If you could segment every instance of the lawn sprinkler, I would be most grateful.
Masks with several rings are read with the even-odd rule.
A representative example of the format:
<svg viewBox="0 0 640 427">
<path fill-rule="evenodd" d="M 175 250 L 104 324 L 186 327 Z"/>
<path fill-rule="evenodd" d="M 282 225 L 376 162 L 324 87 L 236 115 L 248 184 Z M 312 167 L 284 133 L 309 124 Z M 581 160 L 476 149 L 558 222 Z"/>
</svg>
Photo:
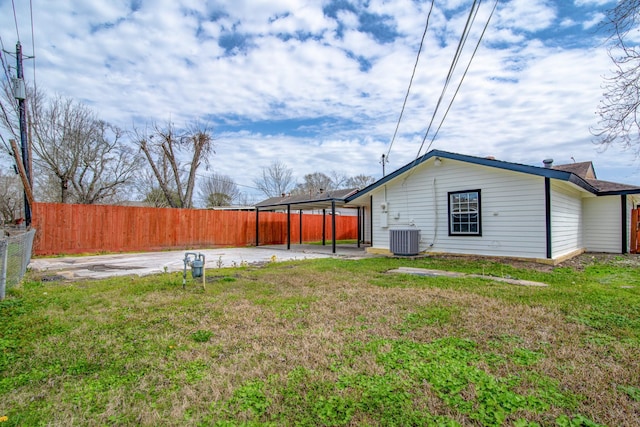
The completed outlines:
<svg viewBox="0 0 640 427">
<path fill-rule="evenodd" d="M 201 253 L 197 253 L 187 252 L 184 259 L 183 284 L 183 289 L 187 288 L 186 287 L 187 265 L 191 268 L 191 274 L 193 279 L 202 277 L 202 281 L 203 289 L 205 289 L 205 256 Z"/>
</svg>

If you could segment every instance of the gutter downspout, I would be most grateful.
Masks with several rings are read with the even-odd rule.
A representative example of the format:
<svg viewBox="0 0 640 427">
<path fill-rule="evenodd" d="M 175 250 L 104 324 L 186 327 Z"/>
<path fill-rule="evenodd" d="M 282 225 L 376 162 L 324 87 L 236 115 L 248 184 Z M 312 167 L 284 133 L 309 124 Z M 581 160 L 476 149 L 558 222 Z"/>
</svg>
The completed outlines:
<svg viewBox="0 0 640 427">
<path fill-rule="evenodd" d="M 370 228 L 370 246 L 373 247 L 373 197 L 371 194 L 370 199 L 370 224 L 369 222 Z"/>
<path fill-rule="evenodd" d="M 622 249 L 621 253 L 624 254 L 628 253 L 628 244 L 627 231 L 628 227 L 627 220 L 627 195 L 621 195 L 621 233 Z"/>
<path fill-rule="evenodd" d="M 551 185 L 550 178 L 545 177 L 545 207 L 546 229 L 546 259 L 552 259 L 552 232 L 551 209 Z"/>
</svg>

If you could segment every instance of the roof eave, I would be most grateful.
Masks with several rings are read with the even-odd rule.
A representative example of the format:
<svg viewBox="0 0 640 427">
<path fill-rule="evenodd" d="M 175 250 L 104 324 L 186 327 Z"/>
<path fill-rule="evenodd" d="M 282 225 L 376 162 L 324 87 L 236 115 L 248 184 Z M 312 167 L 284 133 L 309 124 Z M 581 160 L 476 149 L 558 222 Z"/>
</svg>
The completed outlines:
<svg viewBox="0 0 640 427">
<path fill-rule="evenodd" d="M 626 190 L 602 191 L 597 193 L 599 197 L 600 196 L 622 195 L 629 195 L 640 194 L 640 189 L 628 189 Z"/>
<path fill-rule="evenodd" d="M 417 166 L 434 157 L 438 157 L 506 170 L 507 170 L 556 179 L 571 182 L 587 191 L 596 194 L 597 190 L 588 183 L 576 175 L 565 171 L 507 162 L 493 159 L 470 156 L 438 150 L 432 150 L 421 157 L 411 162 L 391 173 L 346 199 L 347 203 L 359 198 L 392 180 Z"/>
<path fill-rule="evenodd" d="M 329 206 L 334 202 L 341 205 L 340 207 L 346 203 L 345 199 L 339 198 L 328 198 L 324 199 L 313 200 L 299 201 L 293 201 L 289 202 L 283 201 L 278 203 L 266 205 L 256 205 L 256 210 L 261 210 L 280 209 L 285 208 L 289 206 L 294 206 L 305 207 L 308 209 L 316 209 L 325 207 Z"/>
</svg>

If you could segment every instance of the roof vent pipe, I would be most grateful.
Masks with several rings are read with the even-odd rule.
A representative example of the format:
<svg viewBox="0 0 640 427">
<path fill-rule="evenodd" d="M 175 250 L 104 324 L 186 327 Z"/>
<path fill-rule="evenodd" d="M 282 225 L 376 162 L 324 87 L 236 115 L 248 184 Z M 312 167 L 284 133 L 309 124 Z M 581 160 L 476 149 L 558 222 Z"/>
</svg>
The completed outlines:
<svg viewBox="0 0 640 427">
<path fill-rule="evenodd" d="M 553 159 L 551 158 L 546 158 L 548 159 L 544 159 L 543 162 L 545 168 L 551 168 L 553 163 Z"/>
</svg>

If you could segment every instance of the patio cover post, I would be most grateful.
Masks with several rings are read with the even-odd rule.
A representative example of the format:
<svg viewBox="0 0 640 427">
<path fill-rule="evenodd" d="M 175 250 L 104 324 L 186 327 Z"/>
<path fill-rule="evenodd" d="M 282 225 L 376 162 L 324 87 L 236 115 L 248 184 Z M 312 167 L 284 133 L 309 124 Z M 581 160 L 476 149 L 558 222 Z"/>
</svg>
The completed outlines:
<svg viewBox="0 0 640 427">
<path fill-rule="evenodd" d="M 287 249 L 290 250 L 291 246 L 291 206 L 289 203 L 287 206 Z"/>
<path fill-rule="evenodd" d="M 322 211 L 322 245 L 325 246 L 326 244 L 326 209 L 323 208 Z"/>
<path fill-rule="evenodd" d="M 359 205 L 357 208 L 357 247 L 360 248 L 361 238 L 361 208 Z"/>
<path fill-rule="evenodd" d="M 336 215 L 335 204 L 335 200 L 332 200 L 331 204 L 332 208 L 332 253 L 336 254 L 336 221 L 335 217 Z"/>
<path fill-rule="evenodd" d="M 255 220 L 256 224 L 255 232 L 256 236 L 256 247 L 260 246 L 259 245 L 259 208 L 256 208 L 256 216 Z"/>
</svg>

